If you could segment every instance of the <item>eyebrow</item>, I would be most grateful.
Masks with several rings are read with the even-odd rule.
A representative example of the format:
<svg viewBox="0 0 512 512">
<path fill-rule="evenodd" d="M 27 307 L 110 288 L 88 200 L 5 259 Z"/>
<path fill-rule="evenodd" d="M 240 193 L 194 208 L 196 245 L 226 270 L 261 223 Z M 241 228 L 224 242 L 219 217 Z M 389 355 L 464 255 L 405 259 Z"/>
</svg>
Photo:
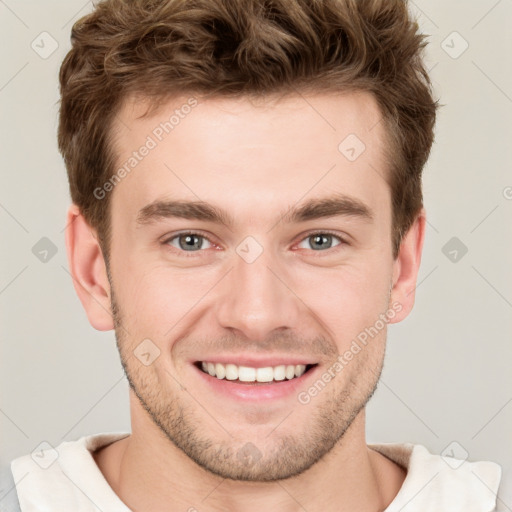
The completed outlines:
<svg viewBox="0 0 512 512">
<path fill-rule="evenodd" d="M 191 220 L 207 221 L 223 225 L 229 228 L 234 225 L 234 217 L 226 211 L 216 206 L 203 201 L 167 200 L 157 200 L 142 208 L 137 215 L 137 223 L 143 225 L 167 218 L 179 218 Z M 330 197 L 311 199 L 299 206 L 290 207 L 287 211 L 280 215 L 280 221 L 287 223 L 297 223 L 324 218 L 340 216 L 359 218 L 370 223 L 374 217 L 372 210 L 360 200 L 341 194 L 337 194 Z"/>
</svg>

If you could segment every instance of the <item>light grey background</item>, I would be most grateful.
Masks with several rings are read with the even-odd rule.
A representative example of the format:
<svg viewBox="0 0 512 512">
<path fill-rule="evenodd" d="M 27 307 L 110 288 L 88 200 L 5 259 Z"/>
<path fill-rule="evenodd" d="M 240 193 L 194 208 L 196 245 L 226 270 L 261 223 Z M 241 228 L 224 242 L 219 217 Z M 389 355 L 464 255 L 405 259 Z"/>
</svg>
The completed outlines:
<svg viewBox="0 0 512 512">
<path fill-rule="evenodd" d="M 376 394 L 368 406 L 367 442 L 410 442 L 423 444 L 436 453 L 450 453 L 473 460 L 488 459 L 508 467 L 512 458 L 512 337 L 512 175 L 510 170 L 512 139 L 511 0 L 452 1 L 426 0 L 412 4 L 423 31 L 430 35 L 427 59 L 436 92 L 444 106 L 439 112 L 434 149 L 424 174 L 424 193 L 429 221 L 414 311 L 403 323 L 390 327 L 385 368 Z M 124 377 L 112 333 L 96 332 L 89 324 L 71 284 L 64 244 L 65 215 L 69 202 L 65 169 L 56 145 L 59 66 L 70 45 L 69 38 L 72 22 L 92 9 L 92 2 L 0 0 L 0 28 L 2 34 L 0 84 L 2 185 L 0 195 L 2 261 L 0 276 L 1 339 L 0 380 L 0 430 L 2 463 L 32 451 L 44 440 L 52 445 L 93 433 L 130 430 L 127 381 Z M 58 252 L 44 263 L 31 250 L 42 237 L 50 238 Z M 442 248 L 454 236 L 469 249 L 464 256 L 459 249 L 454 263 L 453 247 Z M 59 46 L 51 55 L 39 55 L 51 50 L 51 37 Z"/>
</svg>

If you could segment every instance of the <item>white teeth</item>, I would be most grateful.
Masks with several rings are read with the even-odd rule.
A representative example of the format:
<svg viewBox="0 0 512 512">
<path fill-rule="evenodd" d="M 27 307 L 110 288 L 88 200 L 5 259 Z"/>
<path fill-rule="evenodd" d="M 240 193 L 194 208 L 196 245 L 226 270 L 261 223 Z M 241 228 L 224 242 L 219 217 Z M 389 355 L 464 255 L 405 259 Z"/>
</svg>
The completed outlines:
<svg viewBox="0 0 512 512">
<path fill-rule="evenodd" d="M 294 378 L 295 374 L 295 366 L 293 365 L 290 365 L 286 366 L 285 374 L 286 378 L 290 380 L 290 379 Z"/>
<path fill-rule="evenodd" d="M 243 382 L 263 382 L 282 381 L 286 379 L 290 380 L 296 377 L 301 377 L 305 372 L 307 366 L 302 364 L 296 365 L 280 365 L 272 367 L 255 368 L 243 366 L 239 366 L 230 363 L 226 364 L 206 362 L 202 362 L 201 367 L 204 372 L 219 379 L 234 380 L 239 380 Z"/>
<path fill-rule="evenodd" d="M 286 375 L 286 367 L 285 365 L 282 365 L 274 367 L 274 380 L 279 381 L 281 381 L 285 379 Z"/>
<path fill-rule="evenodd" d="M 243 366 L 239 366 L 238 369 L 238 379 L 243 382 L 254 382 L 256 379 L 256 369 L 254 368 L 247 367 Z"/>
<path fill-rule="evenodd" d="M 225 367 L 221 364 L 217 363 L 216 365 L 215 363 L 215 372 L 216 376 L 220 379 L 223 379 L 226 375 L 226 371 Z"/>
<path fill-rule="evenodd" d="M 232 364 L 228 364 L 225 366 L 226 372 L 226 379 L 229 380 L 237 380 L 238 378 L 238 368 L 236 365 Z"/>
<path fill-rule="evenodd" d="M 295 368 L 294 372 L 296 377 L 298 377 L 302 375 L 305 371 L 306 366 L 304 365 L 296 365 Z"/>
<path fill-rule="evenodd" d="M 258 368 L 256 372 L 256 380 L 259 382 L 271 382 L 274 378 L 274 372 L 272 367 L 265 367 L 263 368 Z"/>
</svg>

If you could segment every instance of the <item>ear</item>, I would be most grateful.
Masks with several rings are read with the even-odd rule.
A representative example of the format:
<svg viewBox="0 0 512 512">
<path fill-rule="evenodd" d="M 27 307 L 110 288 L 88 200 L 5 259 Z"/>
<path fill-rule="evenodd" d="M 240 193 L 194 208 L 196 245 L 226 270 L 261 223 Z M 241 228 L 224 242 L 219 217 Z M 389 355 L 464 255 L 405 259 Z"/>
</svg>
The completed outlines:
<svg viewBox="0 0 512 512">
<path fill-rule="evenodd" d="M 66 246 L 69 266 L 75 289 L 91 324 L 95 329 L 104 331 L 115 328 L 111 311 L 110 288 L 104 258 L 94 229 L 90 227 L 76 205 L 72 204 L 67 213 Z"/>
<path fill-rule="evenodd" d="M 421 258 L 425 233 L 426 215 L 425 209 L 423 207 L 406 234 L 403 238 L 401 243 L 399 253 L 393 265 L 393 280 L 389 308 L 393 304 L 401 304 L 401 309 L 395 307 L 396 314 L 393 318 L 389 320 L 389 323 L 396 323 L 401 321 L 408 316 L 413 307 L 415 298 L 415 289 L 417 285 L 417 279 Z"/>
</svg>

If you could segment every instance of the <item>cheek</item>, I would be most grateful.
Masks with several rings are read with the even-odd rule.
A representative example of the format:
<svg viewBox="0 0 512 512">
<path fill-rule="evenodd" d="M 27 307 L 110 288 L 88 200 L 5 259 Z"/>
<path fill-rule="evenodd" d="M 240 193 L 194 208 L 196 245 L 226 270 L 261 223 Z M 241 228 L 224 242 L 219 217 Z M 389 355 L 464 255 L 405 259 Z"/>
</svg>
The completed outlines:
<svg viewBox="0 0 512 512">
<path fill-rule="evenodd" d="M 173 329 L 177 326 L 181 327 L 182 320 L 193 317 L 201 307 L 201 298 L 206 295 L 218 278 L 218 273 L 213 269 L 201 271 L 199 276 L 197 269 L 177 269 L 161 263 L 143 262 L 138 263 L 125 261 L 119 268 L 115 282 L 116 295 L 123 314 L 123 322 L 132 337 L 147 337 L 153 339 L 158 343 L 163 342 L 175 333 Z"/>
<path fill-rule="evenodd" d="M 371 265 L 349 265 L 341 266 L 335 269 L 313 269 L 309 272 L 302 272 L 300 277 L 296 277 L 296 293 L 324 324 L 340 345 L 344 346 L 348 343 L 367 327 L 374 325 L 380 314 L 385 313 L 388 308 L 389 289 L 391 278 L 391 267 L 387 268 L 382 260 Z"/>
</svg>

